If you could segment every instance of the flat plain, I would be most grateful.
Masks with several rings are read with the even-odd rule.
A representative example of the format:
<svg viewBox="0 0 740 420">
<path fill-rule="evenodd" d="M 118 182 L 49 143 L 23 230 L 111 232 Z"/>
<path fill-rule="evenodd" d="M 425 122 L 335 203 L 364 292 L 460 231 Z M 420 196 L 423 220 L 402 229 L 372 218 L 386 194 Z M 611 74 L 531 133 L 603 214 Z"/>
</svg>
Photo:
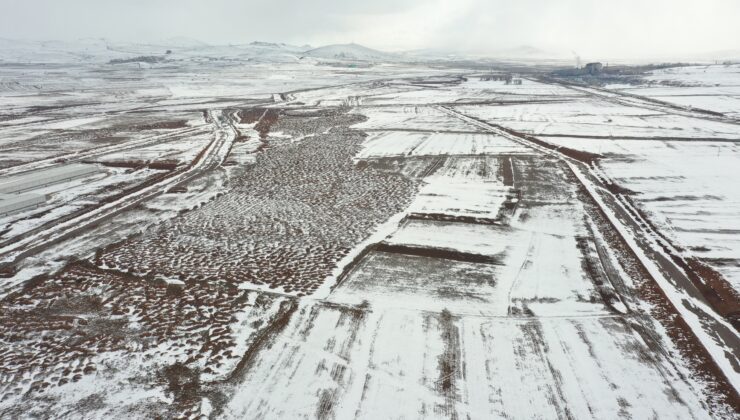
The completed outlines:
<svg viewBox="0 0 740 420">
<path fill-rule="evenodd" d="M 740 187 L 740 65 L 675 66 L 646 71 L 638 81 L 600 85 L 554 76 L 541 66 L 493 67 L 453 61 L 441 63 L 348 61 L 311 58 L 285 45 L 255 44 L 225 48 L 176 50 L 152 64 L 109 49 L 92 59 L 57 51 L 0 60 L 0 182 L 12 184 L 55 168 L 92 168 L 83 175 L 50 181 L 12 194 L 31 194 L 42 202 L 0 216 L 0 418 L 222 418 L 279 419 L 416 418 L 469 419 L 737 418 L 740 413 Z"/>
</svg>

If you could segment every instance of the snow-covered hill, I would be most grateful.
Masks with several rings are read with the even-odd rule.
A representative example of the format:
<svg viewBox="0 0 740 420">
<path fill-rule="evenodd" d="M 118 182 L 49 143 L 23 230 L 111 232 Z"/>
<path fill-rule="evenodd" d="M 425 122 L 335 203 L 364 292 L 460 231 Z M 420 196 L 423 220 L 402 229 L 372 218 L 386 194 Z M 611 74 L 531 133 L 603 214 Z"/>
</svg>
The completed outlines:
<svg viewBox="0 0 740 420">
<path fill-rule="evenodd" d="M 327 59 L 347 60 L 366 61 L 376 61 L 391 60 L 396 57 L 392 54 L 376 50 L 354 43 L 348 44 L 337 44 L 324 46 L 307 51 L 303 54 L 304 56 Z"/>
</svg>

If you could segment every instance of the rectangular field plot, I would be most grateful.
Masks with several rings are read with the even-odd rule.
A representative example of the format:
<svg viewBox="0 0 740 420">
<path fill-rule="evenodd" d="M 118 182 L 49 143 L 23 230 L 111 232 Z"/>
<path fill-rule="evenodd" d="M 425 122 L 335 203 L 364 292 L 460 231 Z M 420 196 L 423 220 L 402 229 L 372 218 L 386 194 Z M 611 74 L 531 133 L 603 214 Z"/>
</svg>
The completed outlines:
<svg viewBox="0 0 740 420">
<path fill-rule="evenodd" d="M 515 200 L 516 194 L 510 187 L 506 187 L 497 182 L 477 182 L 460 180 L 444 177 L 432 177 L 429 183 L 422 188 L 414 202 L 410 206 L 408 211 L 412 213 L 427 214 L 442 214 L 454 216 L 462 216 L 495 219 L 499 214 L 501 208 L 507 200 Z"/>
<path fill-rule="evenodd" d="M 536 158 L 517 156 L 512 158 L 513 183 L 517 190 L 521 191 L 522 199 L 534 204 L 562 203 L 575 201 L 573 184 L 569 183 L 569 173 L 567 168 L 554 159 Z"/>
<path fill-rule="evenodd" d="M 463 223 L 446 221 L 424 220 L 412 220 L 407 221 L 393 234 L 384 241 L 390 244 L 399 245 L 407 245 L 420 247 L 455 250 L 464 253 L 492 256 L 503 254 L 506 250 L 509 238 L 507 234 L 511 229 L 505 226 L 486 224 Z"/>
<path fill-rule="evenodd" d="M 360 372 L 353 369 L 351 364 L 358 337 L 363 331 L 364 312 L 332 306 L 317 305 L 313 307 L 305 307 L 295 314 L 283 333 L 270 348 L 263 348 L 257 359 L 253 361 L 244 382 L 237 385 L 233 398 L 227 405 L 222 416 L 235 419 L 258 418 L 301 418 L 309 414 L 333 411 L 335 402 L 346 392 L 346 384 L 361 382 Z"/>
<path fill-rule="evenodd" d="M 704 418 L 708 415 L 695 392 L 669 360 L 665 359 L 659 344 L 655 342 L 646 343 L 641 335 L 631 328 L 631 322 L 618 318 L 543 319 L 515 322 L 508 320 L 483 320 L 475 318 L 463 318 L 459 325 L 466 369 L 465 382 L 460 384 L 460 408 L 473 418 L 670 418 Z"/>
<path fill-rule="evenodd" d="M 665 357 L 659 342 L 648 342 L 631 327 L 631 321 L 611 317 L 571 319 L 522 320 L 507 318 L 492 319 L 389 308 L 370 310 L 320 303 L 300 310 L 267 351 L 260 353 L 226 405 L 223 415 L 227 418 L 299 418 L 316 416 L 320 418 L 429 418 L 434 419 L 467 418 L 707 418 L 708 414 L 693 388 Z"/>
<path fill-rule="evenodd" d="M 736 118 L 740 117 L 740 86 L 724 87 L 683 87 L 640 87 L 632 89 L 623 89 L 625 93 L 635 94 L 682 106 L 696 108 L 718 112 L 730 117 Z"/>
<path fill-rule="evenodd" d="M 477 127 L 450 116 L 434 108 L 426 106 L 399 106 L 395 107 L 361 107 L 355 112 L 365 116 L 369 119 L 362 123 L 354 125 L 353 128 L 361 130 L 366 129 L 370 129 L 375 130 L 379 129 L 390 130 L 394 129 L 413 130 L 436 131 L 454 131 L 473 132 L 480 131 Z"/>
<path fill-rule="evenodd" d="M 372 307 L 389 305 L 399 307 L 439 311 L 447 309 L 457 312 L 493 311 L 496 305 L 494 301 L 499 297 L 497 282 L 499 267 L 493 264 L 482 264 L 418 255 L 373 251 L 367 255 L 330 296 L 332 301 L 350 304 L 359 304 L 367 300 Z"/>
<path fill-rule="evenodd" d="M 728 116 L 737 118 L 740 114 L 740 86 L 737 82 L 740 71 L 738 64 L 729 65 L 691 66 L 653 70 L 646 80 L 661 83 L 657 86 L 653 84 L 626 87 L 621 89 L 627 93 L 640 95 L 679 105 L 698 108 L 722 113 Z"/>
<path fill-rule="evenodd" d="M 349 274 L 331 296 L 332 300 L 352 304 L 368 301 L 371 305 L 398 306 L 440 311 L 445 309 L 455 313 L 475 313 L 490 316 L 557 316 L 606 315 L 612 313 L 593 284 L 594 276 L 602 277 L 602 270 L 598 259 L 582 254 L 575 236 L 557 235 L 530 230 L 523 226 L 516 229 L 485 225 L 415 221 L 403 227 L 379 248 L 387 252 L 371 251 Z M 588 260 L 594 268 L 588 271 L 583 267 L 590 267 L 583 262 Z"/>
<path fill-rule="evenodd" d="M 175 137 L 167 139 L 155 144 L 134 149 L 117 152 L 102 156 L 98 161 L 105 162 L 134 162 L 163 160 L 184 163 L 189 163 L 194 160 L 198 153 L 206 147 L 212 138 L 211 134 L 191 134 L 186 137 L 177 138 Z"/>
<path fill-rule="evenodd" d="M 512 247 L 510 261 L 500 275 L 508 278 L 508 313 L 514 315 L 558 316 L 609 313 L 608 309 L 603 304 L 602 299 L 592 282 L 595 276 L 600 274 L 601 268 L 597 261 L 598 273 L 590 273 L 583 269 L 584 257 L 578 249 L 578 243 L 574 237 L 549 234 L 531 230 Z"/>
<path fill-rule="evenodd" d="M 436 176 L 442 176 L 451 178 L 468 179 L 478 181 L 493 181 L 504 182 L 504 177 L 502 167 L 502 161 L 508 159 L 507 157 L 487 156 L 477 156 L 471 157 L 453 156 L 446 159 L 444 163 L 434 174 Z"/>
<path fill-rule="evenodd" d="M 500 315 L 527 316 L 535 314 L 539 316 L 557 316 L 587 314 L 608 314 L 609 310 L 604 305 L 601 296 L 592 282 L 594 276 L 602 278 L 603 269 L 597 256 L 584 255 L 579 248 L 584 242 L 579 243 L 576 239 L 573 226 L 567 234 L 568 220 L 561 220 L 562 227 L 559 233 L 548 233 L 543 229 L 538 229 L 539 222 L 536 214 L 530 218 L 532 224 L 518 224 L 519 228 L 500 226 L 424 220 L 410 220 L 384 242 L 394 249 L 417 254 L 438 255 L 470 261 L 492 262 L 499 265 L 495 271 L 495 280 L 491 293 L 486 299 L 490 304 L 480 305 L 479 310 Z M 593 272 L 587 272 L 583 267 L 586 261 L 593 265 Z M 399 281 L 399 277 L 388 273 L 388 283 Z M 566 212 L 573 209 L 563 208 L 556 210 Z M 362 289 L 363 285 L 358 283 L 357 288 Z"/>
<path fill-rule="evenodd" d="M 512 141 L 493 134 L 416 132 L 401 132 L 388 131 L 371 135 L 364 144 L 364 149 L 359 153 L 358 158 L 367 158 L 397 156 L 412 156 L 445 155 L 451 156 L 464 155 L 531 154 L 531 149 Z"/>
<path fill-rule="evenodd" d="M 463 106 L 456 108 L 468 116 L 475 117 L 523 132 L 545 136 L 556 135 L 585 136 L 604 136 L 618 138 L 632 137 L 651 138 L 723 138 L 740 139 L 740 127 L 734 124 L 663 113 L 643 108 L 612 104 L 605 101 L 590 99 L 583 99 L 569 102 L 544 104 L 522 104 L 506 106 Z"/>
<path fill-rule="evenodd" d="M 740 291 L 740 257 L 737 250 L 740 245 L 740 189 L 733 180 L 740 179 L 740 147 L 737 143 L 704 141 L 700 142 L 642 140 L 618 140 L 559 138 L 554 144 L 591 152 L 609 154 L 599 162 L 600 168 L 619 185 L 635 192 L 631 197 L 663 234 L 695 256 L 702 259 L 722 274 L 736 290 Z"/>
</svg>

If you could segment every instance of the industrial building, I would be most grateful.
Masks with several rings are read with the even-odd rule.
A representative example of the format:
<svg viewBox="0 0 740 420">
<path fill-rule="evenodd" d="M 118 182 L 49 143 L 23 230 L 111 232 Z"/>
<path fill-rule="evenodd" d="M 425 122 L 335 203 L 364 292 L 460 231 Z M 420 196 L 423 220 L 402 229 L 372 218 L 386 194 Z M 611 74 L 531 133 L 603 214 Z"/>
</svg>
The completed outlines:
<svg viewBox="0 0 740 420">
<path fill-rule="evenodd" d="M 585 67 L 584 68 L 585 73 L 589 74 L 590 75 L 596 75 L 600 74 L 603 68 L 603 67 L 602 63 L 598 62 L 594 62 L 592 63 L 587 63 Z"/>
<path fill-rule="evenodd" d="M 93 165 L 77 164 L 66 165 L 33 171 L 23 174 L 0 179 L 0 194 L 18 194 L 22 192 L 45 187 L 51 185 L 65 182 L 77 178 L 88 176 L 100 172 L 97 166 Z"/>
</svg>

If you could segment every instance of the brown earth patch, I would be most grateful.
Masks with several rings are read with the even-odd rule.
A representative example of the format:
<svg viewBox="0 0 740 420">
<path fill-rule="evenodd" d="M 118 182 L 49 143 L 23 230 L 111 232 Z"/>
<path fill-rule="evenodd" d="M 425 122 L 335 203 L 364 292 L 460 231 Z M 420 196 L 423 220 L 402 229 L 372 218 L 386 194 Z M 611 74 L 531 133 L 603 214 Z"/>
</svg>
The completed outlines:
<svg viewBox="0 0 740 420">
<path fill-rule="evenodd" d="M 411 245 L 390 244 L 385 242 L 380 242 L 375 248 L 376 251 L 399 254 L 419 256 L 452 260 L 456 261 L 487 264 L 501 265 L 503 258 L 501 255 L 484 255 L 472 253 L 446 248 L 436 248 Z"/>
</svg>

